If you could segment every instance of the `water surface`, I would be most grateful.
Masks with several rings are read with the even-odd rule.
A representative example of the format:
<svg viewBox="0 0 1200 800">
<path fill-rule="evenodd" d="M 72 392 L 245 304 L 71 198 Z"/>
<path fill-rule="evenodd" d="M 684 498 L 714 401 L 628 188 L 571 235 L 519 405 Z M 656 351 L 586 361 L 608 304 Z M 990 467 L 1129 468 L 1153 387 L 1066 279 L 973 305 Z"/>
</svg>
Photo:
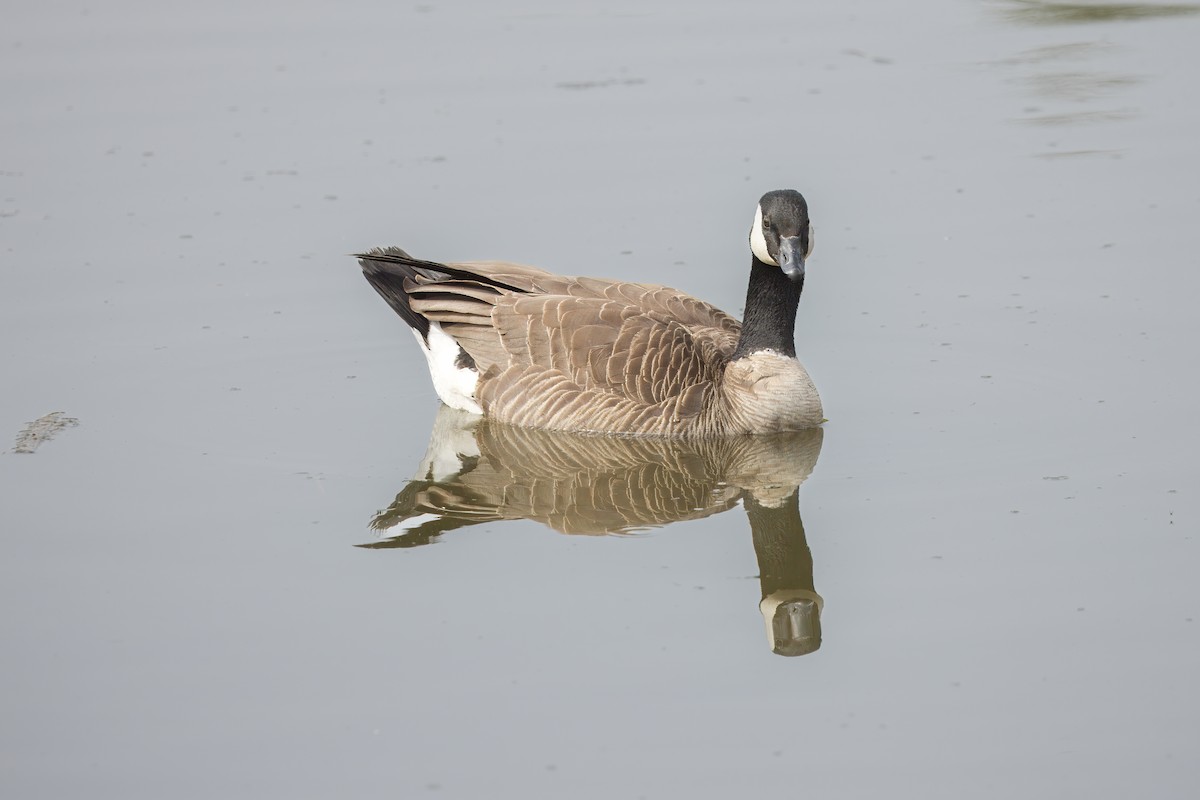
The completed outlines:
<svg viewBox="0 0 1200 800">
<path fill-rule="evenodd" d="M 1200 640 L 1195 472 L 1196 255 L 1199 20 L 1192 5 L 999 2 L 690 4 L 155 4 L 130 1 L 97 6 L 68 2 L 9 8 L 0 38 L 0 195 L 1 428 L 14 442 L 0 458 L 1 629 L 0 794 L 16 797 L 719 797 L 806 793 L 830 797 L 1190 797 L 1200 780 Z M 798 350 L 821 391 L 828 417 L 818 463 L 797 494 L 822 612 L 819 650 L 781 659 L 764 636 L 762 566 L 746 510 L 735 508 L 628 535 L 563 535 L 528 517 L 481 522 L 419 547 L 370 548 L 373 522 L 418 471 L 438 409 L 419 351 L 345 254 L 392 243 L 431 259 L 507 258 L 576 274 L 667 282 L 737 313 L 746 289 L 746 231 L 761 192 L 790 185 L 806 193 L 818 231 L 797 327 Z M 22 427 L 53 412 L 77 421 L 28 453 L 17 452 Z"/>
</svg>

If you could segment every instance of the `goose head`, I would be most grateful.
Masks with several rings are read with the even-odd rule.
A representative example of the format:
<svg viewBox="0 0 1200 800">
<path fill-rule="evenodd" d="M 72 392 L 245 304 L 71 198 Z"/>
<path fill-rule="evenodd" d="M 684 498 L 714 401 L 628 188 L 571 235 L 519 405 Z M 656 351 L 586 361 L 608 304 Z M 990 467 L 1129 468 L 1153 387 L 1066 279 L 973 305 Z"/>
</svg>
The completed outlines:
<svg viewBox="0 0 1200 800">
<path fill-rule="evenodd" d="M 805 199 L 799 192 L 792 190 L 775 190 L 765 194 L 759 201 L 750 235 L 750 245 L 755 258 L 764 264 L 779 267 L 792 282 L 800 283 L 804 276 L 805 260 L 811 255 L 814 245 L 814 236 Z"/>
</svg>

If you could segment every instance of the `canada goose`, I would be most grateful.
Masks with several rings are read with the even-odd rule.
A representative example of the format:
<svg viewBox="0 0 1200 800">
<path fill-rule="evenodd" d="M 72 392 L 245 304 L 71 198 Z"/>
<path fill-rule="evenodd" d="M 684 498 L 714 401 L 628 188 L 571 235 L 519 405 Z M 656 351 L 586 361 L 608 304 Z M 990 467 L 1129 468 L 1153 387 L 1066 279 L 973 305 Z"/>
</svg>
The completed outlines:
<svg viewBox="0 0 1200 800">
<path fill-rule="evenodd" d="M 798 505 L 798 486 L 809 477 L 819 457 L 824 431 L 819 427 L 770 435 L 713 438 L 599 437 L 507 425 L 443 405 L 436 416 L 427 451 L 414 477 L 370 523 L 379 540 L 360 546 L 372 549 L 409 548 L 430 544 L 456 529 L 504 520 L 530 519 L 565 534 L 631 533 L 722 513 L 743 503 L 759 564 L 762 612 L 771 649 L 780 654 L 799 655 L 819 647 L 821 598 L 814 588 L 812 554 L 808 547 Z"/>
<path fill-rule="evenodd" d="M 435 390 L 446 405 L 521 426 L 580 432 L 656 436 L 706 437 L 806 429 L 824 421 L 816 386 L 795 356 L 794 323 L 813 237 L 806 201 L 796 190 L 767 192 L 759 201 L 749 239 L 752 257 L 744 323 L 683 292 L 665 286 L 556 275 L 536 268 L 503 262 L 439 263 L 415 259 L 399 248 L 376 249 L 357 256 L 369 283 L 411 327 L 426 356 Z"/>
</svg>

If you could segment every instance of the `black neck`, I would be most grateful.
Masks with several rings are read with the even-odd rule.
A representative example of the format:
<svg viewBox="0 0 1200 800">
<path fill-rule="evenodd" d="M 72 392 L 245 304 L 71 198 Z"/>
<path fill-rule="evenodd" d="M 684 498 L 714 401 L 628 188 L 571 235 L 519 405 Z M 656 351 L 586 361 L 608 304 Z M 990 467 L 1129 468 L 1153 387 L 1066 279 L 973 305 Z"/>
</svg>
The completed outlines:
<svg viewBox="0 0 1200 800">
<path fill-rule="evenodd" d="M 803 285 L 803 280 L 793 283 L 779 267 L 766 264 L 753 257 L 742 329 L 738 344 L 732 358 L 736 360 L 757 351 L 768 349 L 790 357 L 795 357 L 794 329 L 799 300 Z"/>
</svg>

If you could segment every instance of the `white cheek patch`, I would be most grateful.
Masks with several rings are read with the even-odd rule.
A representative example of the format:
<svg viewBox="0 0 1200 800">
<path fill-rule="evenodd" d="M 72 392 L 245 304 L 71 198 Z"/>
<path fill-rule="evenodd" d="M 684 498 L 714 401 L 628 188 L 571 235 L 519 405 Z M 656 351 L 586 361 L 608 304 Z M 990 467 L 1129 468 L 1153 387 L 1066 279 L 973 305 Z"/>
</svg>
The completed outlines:
<svg viewBox="0 0 1200 800">
<path fill-rule="evenodd" d="M 815 229 L 810 222 L 808 226 L 808 247 L 805 256 L 806 259 L 811 256 L 815 246 Z"/>
<path fill-rule="evenodd" d="M 761 206 L 759 206 L 756 211 L 755 219 L 750 234 L 750 243 L 751 249 L 756 258 L 768 265 L 778 266 L 778 263 L 770 256 L 765 238 L 763 232 L 763 218 Z"/>
</svg>

